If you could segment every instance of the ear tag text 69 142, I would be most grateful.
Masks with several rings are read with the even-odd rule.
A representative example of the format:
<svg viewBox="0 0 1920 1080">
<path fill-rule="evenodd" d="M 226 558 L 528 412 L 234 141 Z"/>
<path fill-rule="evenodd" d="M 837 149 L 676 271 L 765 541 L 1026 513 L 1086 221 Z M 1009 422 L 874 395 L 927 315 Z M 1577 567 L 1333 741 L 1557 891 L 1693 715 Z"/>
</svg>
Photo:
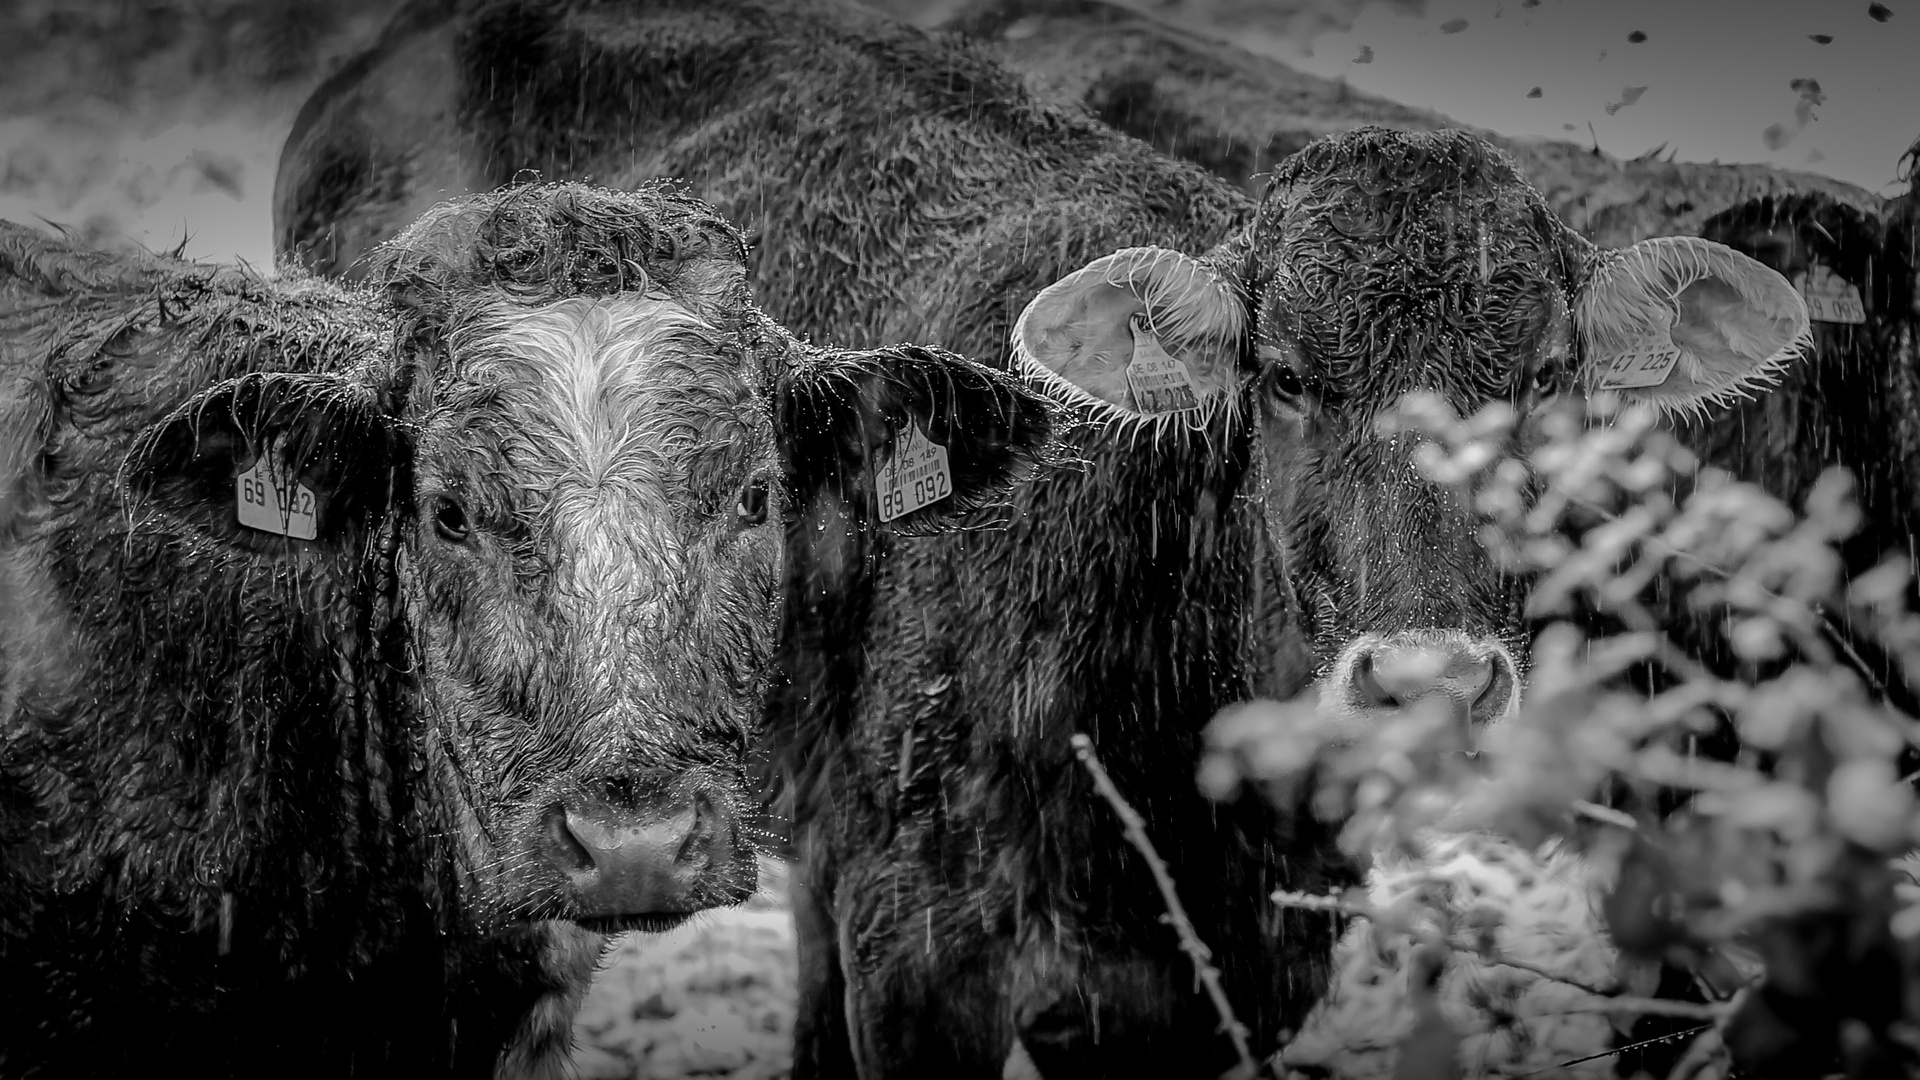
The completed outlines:
<svg viewBox="0 0 1920 1080">
<path fill-rule="evenodd" d="M 1830 323 L 1861 324 L 1866 321 L 1866 315 L 1860 294 L 1855 287 L 1823 264 L 1811 263 L 1807 272 L 1795 276 L 1792 283 L 1804 298 L 1811 319 Z"/>
<path fill-rule="evenodd" d="M 236 477 L 236 507 L 239 524 L 265 532 L 303 540 L 314 540 L 317 534 L 316 500 L 313 491 L 297 481 L 283 465 L 274 445 L 267 445 L 250 468 Z"/>
<path fill-rule="evenodd" d="M 1200 404 L 1190 372 L 1182 361 L 1166 352 L 1149 328 L 1144 313 L 1136 311 L 1128 321 L 1134 338 L 1132 358 L 1127 367 L 1127 379 L 1138 410 L 1148 416 L 1198 409 Z"/>
<path fill-rule="evenodd" d="M 1660 385 L 1668 378 L 1680 358 L 1680 349 L 1670 341 L 1663 341 L 1655 339 L 1640 342 L 1608 358 L 1598 381 L 1598 389 L 1607 390 L 1642 388 Z"/>
<path fill-rule="evenodd" d="M 876 473 L 876 493 L 879 499 L 881 522 L 888 522 L 952 495 L 953 489 L 946 448 L 927 437 L 915 422 L 910 421 L 897 433 L 890 457 Z"/>
</svg>

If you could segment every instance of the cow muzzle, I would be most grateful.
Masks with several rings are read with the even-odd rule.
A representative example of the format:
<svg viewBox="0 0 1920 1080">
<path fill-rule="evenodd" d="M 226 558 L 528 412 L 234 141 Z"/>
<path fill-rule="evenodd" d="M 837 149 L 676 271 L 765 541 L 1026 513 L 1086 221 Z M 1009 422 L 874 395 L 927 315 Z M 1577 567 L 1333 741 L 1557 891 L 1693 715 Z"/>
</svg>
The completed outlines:
<svg viewBox="0 0 1920 1080">
<path fill-rule="evenodd" d="M 1442 705 L 1452 713 L 1469 742 L 1480 728 L 1517 712 L 1519 700 L 1515 660 L 1500 643 L 1453 630 L 1424 630 L 1361 637 L 1343 650 L 1330 676 L 1322 684 L 1322 706 L 1337 714 L 1359 720 L 1376 719 L 1425 703 Z"/>
<path fill-rule="evenodd" d="M 573 920 L 590 929 L 611 933 L 634 929 L 663 930 L 677 924 L 696 911 L 740 902 L 752 894 L 756 879 L 754 853 L 740 841 L 736 818 L 723 794 L 707 784 L 682 781 L 668 789 L 673 794 L 642 798 L 621 795 L 635 788 L 631 781 L 617 780 L 586 787 L 612 793 L 610 797 L 574 792 L 547 806 L 540 820 L 538 855 L 562 873 L 571 887 Z"/>
</svg>

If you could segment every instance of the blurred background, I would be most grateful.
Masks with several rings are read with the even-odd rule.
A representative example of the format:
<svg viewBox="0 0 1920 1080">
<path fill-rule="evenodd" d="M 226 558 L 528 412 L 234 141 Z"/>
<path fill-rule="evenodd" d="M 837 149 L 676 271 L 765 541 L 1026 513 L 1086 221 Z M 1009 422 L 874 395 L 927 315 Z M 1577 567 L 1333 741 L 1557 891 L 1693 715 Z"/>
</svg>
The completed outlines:
<svg viewBox="0 0 1920 1080">
<path fill-rule="evenodd" d="M 1899 159 L 1920 129 L 1920 6 L 1825 0 L 1117 0 L 1121 5 L 1362 91 L 1438 111 L 1462 123 L 1511 135 L 1565 139 L 1627 159 L 1650 153 L 1681 162 L 1750 162 L 1819 173 L 1886 195 L 1894 192 Z M 399 0 L 6 0 L 0 4 L 0 219 L 62 222 L 103 246 L 134 243 L 202 258 L 272 263 L 270 208 L 276 158 L 302 100 L 319 81 L 375 38 Z M 939 26 L 964 8 L 967 0 L 869 0 L 870 5 L 924 26 Z M 1089 6 L 1075 0 L 1031 0 L 1032 19 Z M 1002 31 L 1011 39 L 1024 32 L 1016 17 Z"/>
</svg>

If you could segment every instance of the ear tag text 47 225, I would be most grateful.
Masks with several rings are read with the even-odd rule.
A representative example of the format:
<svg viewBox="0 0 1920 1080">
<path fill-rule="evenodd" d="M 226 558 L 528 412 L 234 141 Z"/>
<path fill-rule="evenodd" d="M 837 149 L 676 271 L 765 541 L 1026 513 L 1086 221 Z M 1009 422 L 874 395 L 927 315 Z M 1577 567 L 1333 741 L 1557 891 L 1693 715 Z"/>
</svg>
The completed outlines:
<svg viewBox="0 0 1920 1080">
<path fill-rule="evenodd" d="M 1148 327 L 1144 312 L 1135 312 L 1128 321 L 1133 337 L 1133 354 L 1127 368 L 1127 379 L 1138 410 L 1145 415 L 1157 415 L 1198 409 L 1200 404 L 1190 372 L 1184 363 L 1166 351 Z"/>
<path fill-rule="evenodd" d="M 1659 385 L 1665 381 L 1679 361 L 1680 349 L 1670 341 L 1649 340 L 1643 341 L 1608 358 L 1598 382 L 1598 389 L 1605 390 L 1644 388 Z"/>
</svg>

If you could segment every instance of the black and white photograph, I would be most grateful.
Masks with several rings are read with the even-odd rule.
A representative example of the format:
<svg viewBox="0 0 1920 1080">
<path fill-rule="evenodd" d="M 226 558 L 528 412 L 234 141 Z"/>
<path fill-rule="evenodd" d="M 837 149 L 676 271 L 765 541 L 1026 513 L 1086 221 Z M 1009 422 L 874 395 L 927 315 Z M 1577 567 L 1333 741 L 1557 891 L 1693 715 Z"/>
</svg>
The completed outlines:
<svg viewBox="0 0 1920 1080">
<path fill-rule="evenodd" d="M 1523 1080 L 1920 1080 L 1920 3 L 1853 0 L 0 0 L 0 1080 Z"/>
</svg>

